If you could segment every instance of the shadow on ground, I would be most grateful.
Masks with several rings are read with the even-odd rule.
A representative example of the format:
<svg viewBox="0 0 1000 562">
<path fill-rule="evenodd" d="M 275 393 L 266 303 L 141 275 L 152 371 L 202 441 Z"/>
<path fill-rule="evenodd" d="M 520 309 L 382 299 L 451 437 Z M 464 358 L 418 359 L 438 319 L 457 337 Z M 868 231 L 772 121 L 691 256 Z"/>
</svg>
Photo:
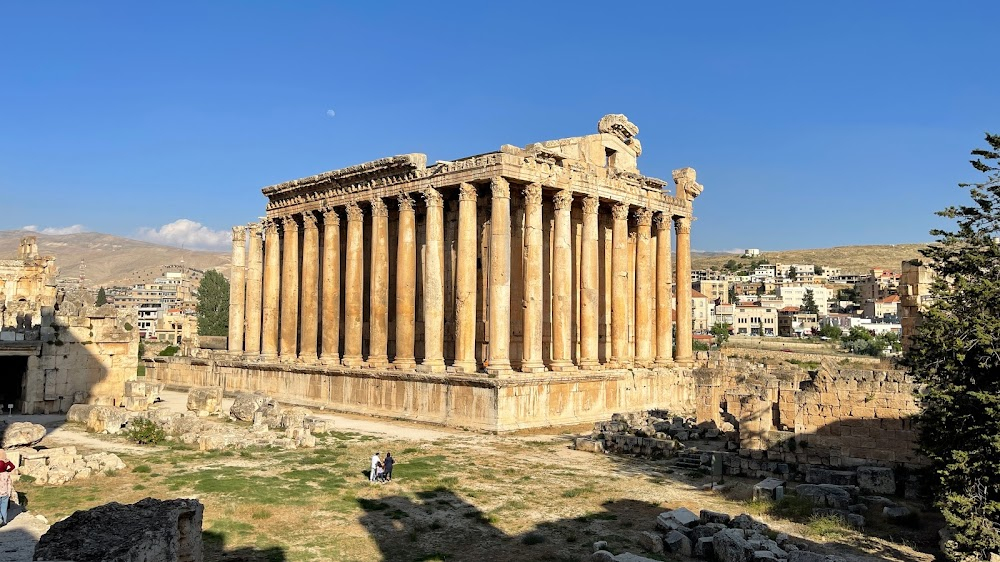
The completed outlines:
<svg viewBox="0 0 1000 562">
<path fill-rule="evenodd" d="M 593 551 L 594 540 L 608 541 L 608 550 L 617 554 L 626 551 L 655 558 L 664 558 L 645 552 L 638 542 L 639 531 L 654 530 L 657 515 L 668 509 L 656 503 L 633 500 L 608 501 L 601 505 L 601 510 L 577 517 L 545 522 L 521 534 L 509 535 L 496 525 L 503 516 L 502 509 L 489 515 L 448 489 L 444 487 L 418 493 L 416 499 L 402 496 L 391 496 L 379 499 L 359 499 L 358 503 L 364 512 L 360 520 L 376 543 L 385 561 L 497 561 L 522 560 L 566 562 L 586 560 Z M 860 544 L 850 544 L 833 539 L 827 544 L 794 537 L 795 542 L 807 544 L 810 550 L 825 552 L 834 546 L 840 554 L 863 556 L 870 560 L 887 560 L 910 561 L 918 559 L 914 555 L 882 541 Z"/>
<path fill-rule="evenodd" d="M 204 559 L 208 561 L 257 562 L 283 562 L 287 560 L 285 549 L 278 547 L 270 547 L 259 549 L 252 547 L 242 547 L 230 550 L 226 548 L 224 534 L 211 531 L 202 531 Z"/>
</svg>

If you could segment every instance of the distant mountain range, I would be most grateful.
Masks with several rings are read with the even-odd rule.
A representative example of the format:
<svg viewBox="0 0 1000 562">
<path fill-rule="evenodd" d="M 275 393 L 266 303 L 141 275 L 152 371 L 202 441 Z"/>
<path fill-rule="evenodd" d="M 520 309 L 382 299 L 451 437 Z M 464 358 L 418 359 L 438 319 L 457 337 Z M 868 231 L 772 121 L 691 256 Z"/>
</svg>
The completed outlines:
<svg viewBox="0 0 1000 562">
<path fill-rule="evenodd" d="M 21 238 L 27 235 L 37 236 L 39 255 L 55 256 L 60 278 L 79 278 L 82 263 L 86 286 L 91 287 L 129 285 L 139 282 L 152 281 L 166 266 L 175 265 L 202 270 L 217 269 L 228 277 L 231 258 L 230 253 L 190 250 L 156 244 L 100 233 L 85 233 L 62 235 L 49 235 L 21 230 L 0 231 L 0 259 L 11 259 L 16 257 Z"/>
<path fill-rule="evenodd" d="M 929 244 L 896 244 L 894 245 L 875 245 L 841 246 L 828 248 L 778 251 L 768 251 L 761 249 L 761 256 L 752 259 L 766 259 L 769 263 L 800 264 L 809 264 L 841 268 L 843 273 L 866 273 L 874 267 L 899 272 L 903 261 L 921 258 L 919 251 Z M 746 262 L 751 258 L 741 258 L 740 254 L 713 252 L 692 252 L 692 269 L 719 268 L 729 260 L 733 260 Z"/>
<path fill-rule="evenodd" d="M 167 266 L 181 265 L 199 270 L 216 269 L 228 277 L 231 257 L 229 252 L 213 252 L 183 249 L 97 233 L 86 233 L 63 235 L 48 235 L 22 230 L 0 231 L 0 259 L 15 258 L 22 236 L 36 235 L 40 254 L 55 256 L 60 278 L 79 278 L 82 263 L 87 286 L 91 287 L 125 285 L 152 280 Z M 799 263 L 841 268 L 844 273 L 866 273 L 871 267 L 900 271 L 901 262 L 920 257 L 919 251 L 927 244 L 897 244 L 895 245 L 841 246 L 829 248 L 777 251 L 762 251 L 761 256 L 771 263 Z M 739 254 L 716 252 L 692 252 L 693 269 L 719 268 L 729 260 L 744 261 Z"/>
</svg>

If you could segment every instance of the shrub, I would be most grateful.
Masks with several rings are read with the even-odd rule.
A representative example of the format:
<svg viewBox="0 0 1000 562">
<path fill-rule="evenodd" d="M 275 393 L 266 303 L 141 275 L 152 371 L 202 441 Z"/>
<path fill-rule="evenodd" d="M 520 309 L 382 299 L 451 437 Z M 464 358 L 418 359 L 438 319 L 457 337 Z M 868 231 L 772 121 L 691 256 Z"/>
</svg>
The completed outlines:
<svg viewBox="0 0 1000 562">
<path fill-rule="evenodd" d="M 175 354 L 179 351 L 179 347 L 170 345 L 163 349 L 158 355 L 167 357 L 176 355 Z"/>
<path fill-rule="evenodd" d="M 138 444 L 151 444 L 155 445 L 164 440 L 166 436 L 164 430 L 159 425 L 152 421 L 145 418 L 137 418 L 129 422 L 129 427 L 124 435 L 130 440 Z"/>
</svg>

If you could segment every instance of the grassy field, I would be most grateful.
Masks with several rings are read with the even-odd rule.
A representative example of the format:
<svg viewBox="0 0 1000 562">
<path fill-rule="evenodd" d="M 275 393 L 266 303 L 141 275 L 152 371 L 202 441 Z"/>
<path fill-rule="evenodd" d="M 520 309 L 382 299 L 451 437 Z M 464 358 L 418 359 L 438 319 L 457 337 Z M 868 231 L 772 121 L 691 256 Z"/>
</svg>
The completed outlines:
<svg viewBox="0 0 1000 562">
<path fill-rule="evenodd" d="M 683 505 L 695 511 L 703 508 L 737 513 L 752 511 L 779 529 L 844 554 L 870 555 L 883 560 L 932 560 L 932 556 L 914 551 L 909 545 L 923 546 L 922 533 L 897 534 L 894 539 L 872 537 L 828 524 L 820 525 L 747 500 L 752 482 L 737 480 L 725 496 L 700 489 L 705 476 L 675 473 L 664 463 L 571 451 L 569 435 L 497 436 L 454 434 L 435 441 L 386 441 L 355 433 L 329 433 L 316 449 L 200 452 L 177 446 L 149 448 L 149 453 L 122 456 L 128 469 L 56 487 L 21 483 L 19 490 L 27 496 L 29 510 L 55 521 L 75 511 L 112 501 L 130 503 L 146 497 L 197 497 L 205 504 L 204 533 L 207 560 L 288 561 L 343 560 L 347 561 L 512 560 L 581 560 L 590 554 L 594 540 L 607 540 L 612 551 L 642 553 L 637 534 L 654 528 L 657 513 Z M 373 451 L 391 451 L 398 460 L 391 484 L 370 484 L 365 473 Z"/>
</svg>

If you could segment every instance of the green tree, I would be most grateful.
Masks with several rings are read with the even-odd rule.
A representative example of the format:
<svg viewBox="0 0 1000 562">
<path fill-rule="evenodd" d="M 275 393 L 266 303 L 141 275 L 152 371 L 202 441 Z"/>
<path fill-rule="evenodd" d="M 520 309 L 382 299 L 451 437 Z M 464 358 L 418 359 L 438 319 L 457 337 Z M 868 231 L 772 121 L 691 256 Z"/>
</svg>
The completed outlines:
<svg viewBox="0 0 1000 562">
<path fill-rule="evenodd" d="M 985 182 L 959 185 L 970 191 L 971 204 L 946 208 L 937 214 L 957 222 L 956 230 L 931 230 L 937 241 L 921 251 L 938 277 L 931 289 L 932 300 L 902 362 L 924 389 L 920 397 L 921 413 L 917 416 L 920 446 L 933 467 L 935 499 L 955 537 L 955 559 L 969 555 L 989 560 L 989 553 L 1000 554 L 1000 472 L 995 461 L 1000 457 L 1000 244 L 996 238 L 1000 232 L 1000 135 L 985 135 L 990 148 L 973 150 L 972 167 L 986 175 Z"/>
<path fill-rule="evenodd" d="M 723 266 L 724 271 L 734 271 L 739 269 L 739 264 L 733 259 L 729 259 Z"/>
<path fill-rule="evenodd" d="M 105 290 L 102 286 L 97 294 L 95 305 L 98 306 L 102 306 L 108 302 Z"/>
<path fill-rule="evenodd" d="M 214 270 L 208 270 L 201 281 L 198 291 L 197 317 L 198 323 L 198 335 L 223 336 L 228 335 L 228 322 L 230 289 L 228 281 L 218 272 Z"/>
<path fill-rule="evenodd" d="M 714 324 L 710 329 L 710 333 L 715 337 L 716 341 L 720 346 L 728 340 L 730 335 L 731 326 L 726 323 L 719 322 Z"/>
<path fill-rule="evenodd" d="M 814 293 L 812 289 L 806 289 L 803 300 L 803 304 L 800 310 L 805 313 L 810 314 L 819 314 L 819 309 L 814 299 Z"/>
<path fill-rule="evenodd" d="M 728 292 L 728 296 L 729 304 L 737 304 L 738 297 L 735 283 L 729 286 Z"/>
<path fill-rule="evenodd" d="M 824 267 L 815 264 L 814 269 L 814 274 L 817 275 L 823 275 L 824 271 Z"/>
<path fill-rule="evenodd" d="M 796 280 L 797 276 L 797 268 L 793 266 L 791 266 L 788 271 L 787 279 L 792 280 L 792 281 Z"/>
<path fill-rule="evenodd" d="M 840 340 L 843 335 L 843 330 L 839 325 L 833 324 L 826 324 L 821 327 L 819 332 L 821 336 L 827 337 L 833 340 Z"/>
</svg>

